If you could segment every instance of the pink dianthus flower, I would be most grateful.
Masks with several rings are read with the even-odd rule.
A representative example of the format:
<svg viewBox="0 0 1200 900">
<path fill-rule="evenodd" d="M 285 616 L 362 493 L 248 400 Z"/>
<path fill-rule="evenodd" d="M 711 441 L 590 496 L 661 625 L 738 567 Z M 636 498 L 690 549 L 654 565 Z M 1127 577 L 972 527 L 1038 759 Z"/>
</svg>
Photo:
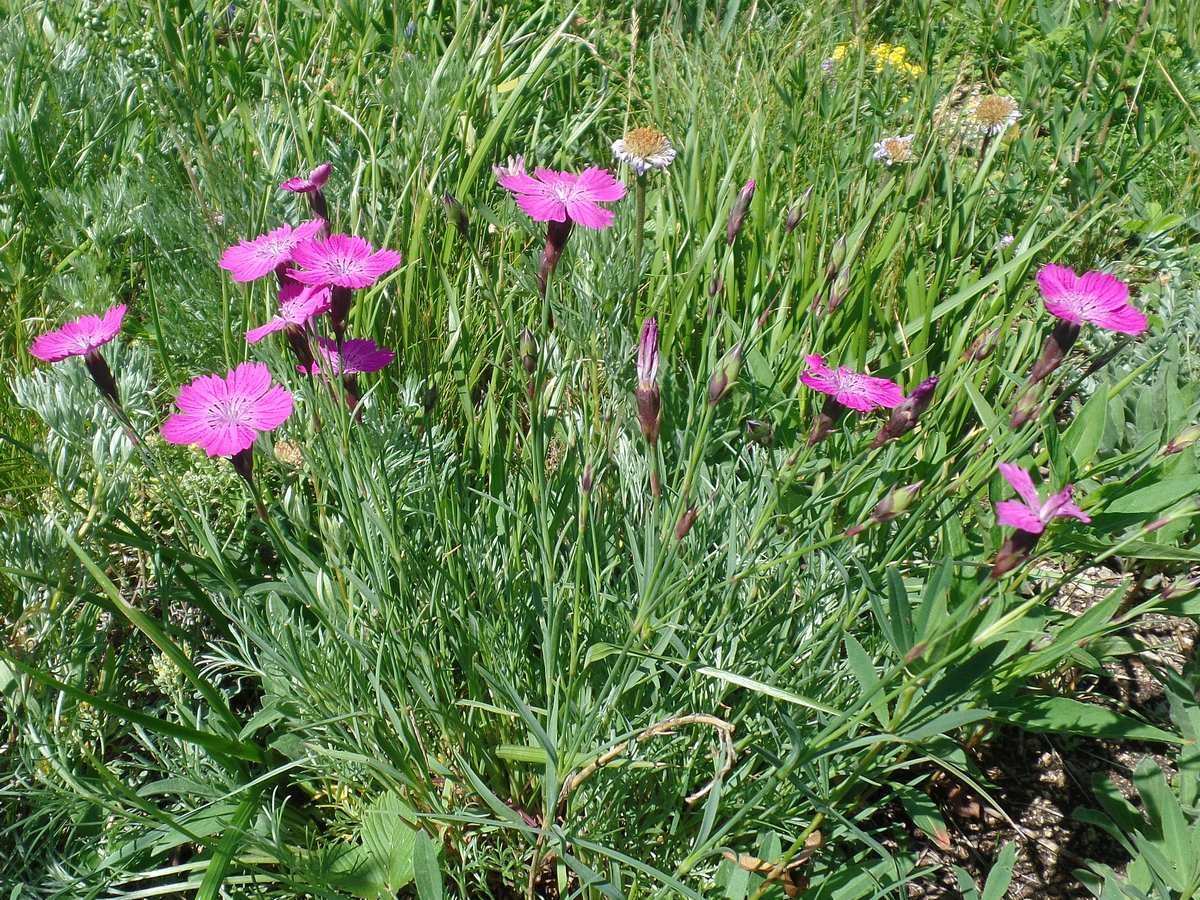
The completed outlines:
<svg viewBox="0 0 1200 900">
<path fill-rule="evenodd" d="M 109 309 L 102 316 L 84 315 L 69 322 L 55 330 L 41 335 L 32 342 L 29 352 L 35 357 L 46 362 L 57 362 L 72 356 L 87 356 L 112 340 L 120 330 L 127 308 L 123 303 Z"/>
<path fill-rule="evenodd" d="M 878 407 L 892 408 L 904 401 L 904 394 L 900 387 L 890 380 L 867 375 L 843 366 L 831 370 L 820 355 L 805 356 L 806 368 L 799 378 L 807 386 L 831 397 L 842 406 L 860 412 L 868 412 Z"/>
<path fill-rule="evenodd" d="M 538 167 L 533 176 L 524 171 L 523 161 L 505 167 L 495 167 L 494 171 L 499 184 L 511 192 L 520 208 L 536 222 L 565 222 L 569 220 L 591 229 L 600 230 L 608 228 L 612 223 L 615 213 L 597 204 L 618 201 L 627 193 L 624 184 L 607 170 L 592 166 L 577 174 Z"/>
<path fill-rule="evenodd" d="M 279 311 L 268 322 L 246 332 L 245 338 L 247 342 L 253 344 L 258 342 L 268 335 L 292 326 L 299 328 L 306 326 L 316 317 L 325 313 L 331 308 L 330 288 L 323 285 L 302 285 L 292 281 L 281 289 L 279 295 Z"/>
<path fill-rule="evenodd" d="M 374 250 L 366 240 L 356 236 L 341 234 L 333 234 L 327 238 L 308 241 L 296 247 L 291 259 L 299 268 L 290 270 L 287 275 L 301 283 L 313 285 L 328 285 L 349 289 L 358 289 L 370 286 L 401 263 L 401 253 L 388 249 Z"/>
<path fill-rule="evenodd" d="M 1146 330 L 1148 322 L 1147 317 L 1130 303 L 1128 286 L 1107 272 L 1090 271 L 1079 277 L 1071 268 L 1050 264 L 1041 268 L 1037 275 L 1037 281 L 1047 311 L 1061 319 L 1076 325 L 1091 323 L 1105 329 L 1135 336 Z"/>
<path fill-rule="evenodd" d="M 259 433 L 272 431 L 288 418 L 293 408 L 293 396 L 286 388 L 272 383 L 270 372 L 265 364 L 245 361 L 223 377 L 215 374 L 201 376 L 181 388 L 175 402 L 179 410 L 167 419 L 161 430 L 163 437 L 173 444 L 197 444 L 210 456 L 232 457 L 250 449 Z"/>
<path fill-rule="evenodd" d="M 295 227 L 285 224 L 252 240 L 243 241 L 226 249 L 219 262 L 220 267 L 229 271 L 234 282 L 246 282 L 255 280 L 293 261 L 292 255 L 297 246 L 311 238 L 323 228 L 325 223 L 322 219 L 313 219 Z"/>
</svg>

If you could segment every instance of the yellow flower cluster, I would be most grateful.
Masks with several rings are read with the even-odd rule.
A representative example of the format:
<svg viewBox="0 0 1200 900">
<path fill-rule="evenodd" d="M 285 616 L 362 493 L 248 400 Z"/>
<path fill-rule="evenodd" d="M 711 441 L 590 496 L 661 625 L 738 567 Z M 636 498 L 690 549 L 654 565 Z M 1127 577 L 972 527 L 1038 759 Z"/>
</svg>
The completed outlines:
<svg viewBox="0 0 1200 900">
<path fill-rule="evenodd" d="M 907 47 L 881 42 L 867 46 L 867 51 L 874 61 L 875 72 L 881 72 L 886 68 L 895 69 L 913 78 L 919 77 L 924 71 L 923 66 L 909 60 Z M 844 60 L 852 47 L 857 46 L 860 42 L 837 44 L 831 57 L 836 64 Z"/>
</svg>

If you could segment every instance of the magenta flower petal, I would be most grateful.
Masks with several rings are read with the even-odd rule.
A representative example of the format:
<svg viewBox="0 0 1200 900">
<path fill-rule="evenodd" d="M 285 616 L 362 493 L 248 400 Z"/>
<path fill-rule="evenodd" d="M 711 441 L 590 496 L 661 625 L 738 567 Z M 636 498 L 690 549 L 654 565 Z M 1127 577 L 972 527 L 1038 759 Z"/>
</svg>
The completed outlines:
<svg viewBox="0 0 1200 900">
<path fill-rule="evenodd" d="M 215 375 L 200 376 L 180 389 L 176 402 L 179 411 L 170 416 L 162 426 L 161 433 L 167 441 L 179 444 L 197 444 L 210 456 L 232 456 L 250 447 L 259 433 L 270 431 L 279 426 L 292 413 L 293 397 L 286 388 L 272 383 L 269 368 L 258 362 L 244 362 L 223 377 Z"/>
<path fill-rule="evenodd" d="M 584 170 L 578 177 L 576 181 L 577 189 L 590 200 L 602 202 L 612 202 L 622 199 L 626 193 L 625 185 L 608 170 L 593 166 Z"/>
<path fill-rule="evenodd" d="M 293 177 L 286 180 L 279 185 L 281 190 L 297 193 L 308 193 L 322 189 L 332 170 L 331 163 L 325 162 L 315 168 L 305 177 Z"/>
<path fill-rule="evenodd" d="M 326 285 L 302 285 L 294 282 L 290 282 L 280 290 L 280 311 L 266 323 L 246 332 L 245 338 L 248 343 L 255 344 L 270 334 L 284 329 L 291 325 L 302 327 L 308 325 L 314 318 L 327 312 L 331 305 L 331 292 Z"/>
<path fill-rule="evenodd" d="M 1110 274 L 1096 271 L 1086 273 L 1081 277 L 1066 267 L 1050 264 L 1038 271 L 1037 280 L 1047 311 L 1065 321 L 1075 324 L 1090 323 L 1112 331 L 1135 335 L 1146 330 L 1148 318 L 1130 303 L 1128 286 Z"/>
<path fill-rule="evenodd" d="M 1022 502 L 1011 500 L 997 502 L 995 505 L 998 522 L 1004 526 L 1011 527 L 1034 534 L 1040 534 L 1044 529 L 1044 525 L 1036 513 L 1030 509 Z"/>
<path fill-rule="evenodd" d="M 1009 463 L 1001 462 L 998 467 L 1001 474 L 1013 489 L 1027 505 L 1035 509 L 1039 507 L 1040 501 L 1038 494 L 1027 471 L 1020 467 Z"/>
<path fill-rule="evenodd" d="M 494 168 L 498 183 L 513 194 L 518 206 L 535 221 L 554 222 L 574 221 L 585 227 L 597 230 L 605 229 L 612 224 L 614 213 L 596 204 L 620 200 L 625 194 L 625 186 L 608 171 L 597 167 L 589 167 L 578 175 L 540 167 L 530 176 L 521 164 Z"/>
<path fill-rule="evenodd" d="M 579 224 L 590 229 L 599 230 L 605 229 L 611 225 L 615 216 L 613 211 L 600 207 L 594 202 L 586 200 L 573 200 L 566 203 L 566 215 Z"/>
<path fill-rule="evenodd" d="M 1041 534 L 1045 527 L 1057 517 L 1072 517 L 1086 523 L 1092 520 L 1072 501 L 1073 486 L 1069 485 L 1049 497 L 1046 502 L 1042 503 L 1029 474 L 1023 468 L 1007 463 L 999 463 L 999 471 L 1022 499 L 1001 501 L 995 504 L 998 523 L 1034 535 Z"/>
<path fill-rule="evenodd" d="M 354 375 L 374 372 L 383 368 L 394 360 L 395 352 L 388 348 L 376 345 L 371 339 L 353 339 L 344 341 L 339 355 L 336 342 L 321 336 L 317 341 L 319 352 L 330 372 L 336 375 Z M 314 362 L 307 374 L 316 374 L 321 371 L 321 363 Z M 305 367 L 299 366 L 300 371 L 305 372 Z"/>
<path fill-rule="evenodd" d="M 399 265 L 402 258 L 398 252 L 390 250 L 374 251 L 371 245 L 360 237 L 342 234 L 334 234 L 325 239 L 310 240 L 296 247 L 293 253 L 293 262 L 302 268 L 290 270 L 288 275 L 301 283 L 313 285 L 328 285 L 354 289 L 365 288 L 375 283 L 379 278 Z"/>
<path fill-rule="evenodd" d="M 248 241 L 243 241 L 226 249 L 219 262 L 220 267 L 229 271 L 234 282 L 248 282 L 269 274 L 292 260 L 292 251 L 301 243 L 308 240 L 324 226 L 323 220 L 313 219 L 294 228 L 286 224 Z"/>
<path fill-rule="evenodd" d="M 30 354 L 44 362 L 57 362 L 72 356 L 83 356 L 110 342 L 120 330 L 127 308 L 123 303 L 107 309 L 103 316 L 84 315 L 63 325 L 58 329 L 35 338 L 30 347 Z"/>
<path fill-rule="evenodd" d="M 867 375 L 843 366 L 831 370 L 820 356 L 810 355 L 805 357 L 806 369 L 800 376 L 801 382 L 815 390 L 833 397 L 842 406 L 860 412 L 868 412 L 876 408 L 893 408 L 904 401 L 903 389 L 890 380 Z"/>
</svg>

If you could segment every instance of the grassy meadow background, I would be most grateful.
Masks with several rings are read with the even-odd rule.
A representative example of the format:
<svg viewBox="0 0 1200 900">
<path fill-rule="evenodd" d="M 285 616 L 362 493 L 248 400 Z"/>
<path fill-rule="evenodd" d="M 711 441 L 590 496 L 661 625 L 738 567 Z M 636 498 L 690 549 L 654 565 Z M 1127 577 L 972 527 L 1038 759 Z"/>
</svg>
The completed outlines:
<svg viewBox="0 0 1200 900">
<path fill-rule="evenodd" d="M 460 3 L 7 0 L 0 11 L 0 486 L 0 882 L 10 897 L 806 897 L 904 897 L 926 885 L 996 899 L 1010 891 L 1015 845 L 960 868 L 929 850 L 961 837 L 943 800 L 949 782 L 1004 810 L 974 754 L 1005 729 L 1021 728 L 1066 748 L 1086 737 L 1145 756 L 1123 792 L 1104 780 L 1080 818 L 1110 837 L 1119 861 L 1077 860 L 1075 896 L 1193 897 L 1200 888 L 1199 670 L 1146 651 L 1136 630 L 1149 616 L 1198 616 L 1197 448 L 1160 452 L 1199 418 L 1200 6 L 1180 1 Z M 278 183 L 328 159 L 334 228 L 403 252 L 403 266 L 357 297 L 350 330 L 396 349 L 398 360 L 370 381 L 360 423 L 315 384 L 299 380 L 282 344 L 243 340 L 276 306 L 271 284 L 235 285 L 215 263 L 225 246 L 309 215 Z M 679 152 L 669 170 L 648 176 L 644 253 L 636 261 L 632 191 L 607 232 L 574 231 L 542 306 L 535 278 L 544 235 L 496 184 L 491 167 L 514 153 L 551 168 L 612 167 L 611 142 L 639 124 L 661 128 Z M 153 437 L 181 383 L 260 358 L 297 393 L 297 412 L 258 452 L 258 478 L 272 511 L 262 523 L 231 466 Z M 1117 274 L 1152 324 L 1138 340 L 1086 329 L 1030 425 L 1012 431 L 1008 416 L 1048 328 L 1033 275 L 1047 261 Z M 880 422 L 847 417 L 824 444 L 804 446 L 819 400 L 796 382 L 808 352 L 913 386 L 936 374 L 939 392 L 916 431 L 876 451 L 867 447 Z M 1021 462 L 1044 490 L 1071 482 L 1094 523 L 1052 526 L 1028 567 L 1000 582 L 986 576 L 1003 537 L 991 504 L 1012 494 L 995 473 L 998 461 Z M 27 353 L 36 334 L 119 301 L 130 306 L 122 336 L 105 350 L 146 449 L 132 448 L 75 360 L 48 368 Z M 662 328 L 663 433 L 656 457 L 644 452 L 632 400 L 638 328 L 652 314 Z M 983 142 L 967 121 L 974 98 L 1011 95 L 1023 113 L 1014 129 Z M 1158 701 L 1132 708 L 1111 691 L 1113 667 L 1137 658 Z M 923 482 L 904 516 L 846 537 L 891 490 Z M 871 158 L 876 140 L 913 133 L 915 159 L 892 167 Z M 737 241 L 725 240 L 729 212 L 747 179 L 757 187 Z M 741 347 L 730 394 L 710 405 L 706 385 Z M 519 333 L 530 327 L 538 345 L 534 376 L 522 369 Z M 466 238 L 446 218 L 445 191 L 468 210 Z M 649 465 L 664 472 L 661 501 L 646 490 Z M 1085 589 L 1083 607 L 1058 603 L 1064 585 Z M 843 301 L 822 309 L 835 279 Z"/>
</svg>

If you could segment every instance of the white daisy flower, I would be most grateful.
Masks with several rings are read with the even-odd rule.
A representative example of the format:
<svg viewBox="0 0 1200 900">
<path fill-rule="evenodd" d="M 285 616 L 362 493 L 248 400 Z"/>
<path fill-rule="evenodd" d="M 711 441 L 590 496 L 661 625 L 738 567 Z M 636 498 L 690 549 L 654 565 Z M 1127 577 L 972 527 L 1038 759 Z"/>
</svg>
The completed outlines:
<svg viewBox="0 0 1200 900">
<path fill-rule="evenodd" d="M 1004 133 L 1020 119 L 1022 114 L 1016 101 L 1010 96 L 991 94 L 986 94 L 975 99 L 967 111 L 967 121 L 974 130 L 983 135 L 999 135 Z"/>
<path fill-rule="evenodd" d="M 666 169 L 676 157 L 676 151 L 666 136 L 656 129 L 641 127 L 627 132 L 624 136 L 613 143 L 612 150 L 617 159 L 628 164 L 639 177 L 652 169 Z"/>
<path fill-rule="evenodd" d="M 913 143 L 915 134 L 889 137 L 875 143 L 874 148 L 873 158 L 884 162 L 889 166 L 911 162 L 914 158 Z"/>
</svg>

